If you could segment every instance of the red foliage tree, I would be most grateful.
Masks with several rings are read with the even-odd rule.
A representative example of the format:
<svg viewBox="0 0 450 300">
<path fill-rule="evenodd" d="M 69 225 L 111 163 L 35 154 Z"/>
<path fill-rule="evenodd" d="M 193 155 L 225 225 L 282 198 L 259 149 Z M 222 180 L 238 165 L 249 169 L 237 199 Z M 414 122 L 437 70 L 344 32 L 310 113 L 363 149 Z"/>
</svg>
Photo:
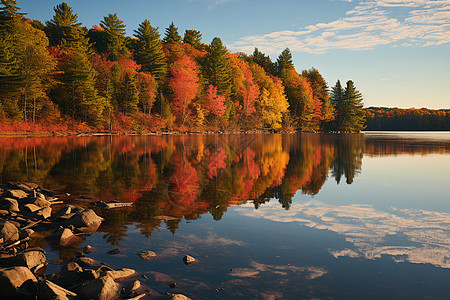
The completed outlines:
<svg viewBox="0 0 450 300">
<path fill-rule="evenodd" d="M 187 115 L 189 104 L 196 98 L 198 87 L 198 79 L 196 63 L 187 55 L 184 55 L 173 63 L 171 73 L 172 77 L 169 84 L 173 93 L 172 110 L 182 125 L 183 124 Z"/>
<path fill-rule="evenodd" d="M 222 116 L 225 112 L 226 107 L 225 102 L 225 96 L 217 94 L 217 88 L 210 84 L 207 90 L 207 105 L 211 112 L 212 113 L 217 117 L 218 116 Z"/>
</svg>

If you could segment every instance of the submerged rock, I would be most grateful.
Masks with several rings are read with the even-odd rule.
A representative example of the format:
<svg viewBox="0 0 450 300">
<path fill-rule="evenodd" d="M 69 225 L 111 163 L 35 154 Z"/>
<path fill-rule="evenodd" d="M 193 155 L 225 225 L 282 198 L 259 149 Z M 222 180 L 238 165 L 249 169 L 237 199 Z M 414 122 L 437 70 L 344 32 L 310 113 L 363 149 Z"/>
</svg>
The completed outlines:
<svg viewBox="0 0 450 300">
<path fill-rule="evenodd" d="M 156 257 L 157 256 L 155 252 L 148 250 L 144 250 L 146 251 L 142 251 L 137 254 L 140 258 L 146 260 L 150 260 Z"/>
</svg>

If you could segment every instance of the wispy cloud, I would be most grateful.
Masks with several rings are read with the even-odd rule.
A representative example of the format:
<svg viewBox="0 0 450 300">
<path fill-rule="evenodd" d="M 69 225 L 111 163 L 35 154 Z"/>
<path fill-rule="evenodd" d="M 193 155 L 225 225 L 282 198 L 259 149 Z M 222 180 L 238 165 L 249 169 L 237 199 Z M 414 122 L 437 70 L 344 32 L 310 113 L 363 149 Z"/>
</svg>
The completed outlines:
<svg viewBox="0 0 450 300">
<path fill-rule="evenodd" d="M 332 49 L 367 50 L 383 45 L 390 45 L 394 47 L 430 46 L 450 43 L 450 0 L 368 0 L 359 2 L 341 18 L 327 23 L 320 23 L 307 26 L 296 31 L 279 31 L 261 35 L 246 36 L 229 45 L 232 50 L 237 51 L 251 52 L 255 46 L 268 53 L 278 53 L 287 46 L 293 51 L 298 51 L 310 53 L 324 53 Z M 406 18 L 395 14 L 395 9 L 401 8 L 406 11 Z"/>
</svg>

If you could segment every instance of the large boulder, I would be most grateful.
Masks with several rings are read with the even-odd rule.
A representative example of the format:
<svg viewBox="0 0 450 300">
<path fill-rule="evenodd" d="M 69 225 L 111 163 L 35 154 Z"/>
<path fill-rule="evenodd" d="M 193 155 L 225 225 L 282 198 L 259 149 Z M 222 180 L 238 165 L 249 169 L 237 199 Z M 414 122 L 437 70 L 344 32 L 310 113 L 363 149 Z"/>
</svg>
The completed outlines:
<svg viewBox="0 0 450 300">
<path fill-rule="evenodd" d="M 9 212 L 18 211 L 19 211 L 19 205 L 16 199 L 8 198 L 4 198 L 0 206 L 2 208 L 9 211 Z"/>
<path fill-rule="evenodd" d="M 15 190 L 11 189 L 10 190 L 6 190 L 3 195 L 6 198 L 11 198 L 15 199 L 20 200 L 24 199 L 28 197 L 27 193 L 22 190 L 18 189 Z"/>
<path fill-rule="evenodd" d="M 22 286 L 28 285 L 29 280 L 36 284 L 37 280 L 36 278 L 27 267 L 19 266 L 13 267 L 0 269 L 0 291 L 2 298 L 13 297 L 17 295 Z"/>
<path fill-rule="evenodd" d="M 78 294 L 81 298 L 86 299 L 106 300 L 115 299 L 119 298 L 119 285 L 109 276 L 102 276 L 104 277 L 97 278 L 82 286 L 78 290 Z"/>
<path fill-rule="evenodd" d="M 17 227 L 10 222 L 5 220 L 0 220 L 0 238 L 4 238 L 4 242 L 13 242 L 18 240 L 19 239 L 19 235 Z"/>
<path fill-rule="evenodd" d="M 72 298 L 77 296 L 78 295 L 62 287 L 57 285 L 51 281 L 45 280 L 40 283 L 39 288 L 38 295 L 38 299 L 42 299 L 42 300 L 46 299 L 59 300 L 68 300 Z"/>
<path fill-rule="evenodd" d="M 28 193 L 31 193 L 38 188 L 38 185 L 34 183 L 18 182 L 9 182 L 7 187 L 10 189 L 15 190 L 20 190 L 24 191 Z"/>
<path fill-rule="evenodd" d="M 59 274 L 59 278 L 57 279 L 56 283 L 63 287 L 69 287 L 83 282 L 82 275 L 83 270 L 82 269 L 77 263 L 73 262 L 69 262 L 68 264 L 63 266 Z"/>
<path fill-rule="evenodd" d="M 114 270 L 109 270 L 105 272 L 105 273 L 116 281 L 121 281 L 130 277 L 137 275 L 136 271 L 132 269 L 126 268 L 120 268 L 122 269 Z"/>
<path fill-rule="evenodd" d="M 41 248 L 30 248 L 21 253 L 16 255 L 15 257 L 10 260 L 10 265 L 20 266 L 24 266 L 31 270 L 39 266 L 44 265 L 46 264 L 46 260 L 45 251 Z"/>
<path fill-rule="evenodd" d="M 99 226 L 103 220 L 103 218 L 99 217 L 94 211 L 90 209 L 87 209 L 77 213 L 67 220 L 66 220 L 65 224 L 66 226 L 71 225 L 78 228 L 84 227 L 88 227 Z"/>
</svg>

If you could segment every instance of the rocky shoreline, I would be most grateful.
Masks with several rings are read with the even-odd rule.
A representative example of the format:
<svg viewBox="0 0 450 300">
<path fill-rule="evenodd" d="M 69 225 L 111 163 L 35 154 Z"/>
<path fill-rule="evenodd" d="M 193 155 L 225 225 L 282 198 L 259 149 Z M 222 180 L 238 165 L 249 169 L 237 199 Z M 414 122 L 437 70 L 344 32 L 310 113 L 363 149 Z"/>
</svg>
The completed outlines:
<svg viewBox="0 0 450 300">
<path fill-rule="evenodd" d="M 146 299 L 190 299 L 182 294 L 173 294 L 161 295 L 137 279 L 140 275 L 134 269 L 124 268 L 115 270 L 106 265 L 92 259 L 87 256 L 93 249 L 88 245 L 78 252 L 71 261 L 62 265 L 59 272 L 49 274 L 45 273 L 48 264 L 45 251 L 39 247 L 32 247 L 33 239 L 44 236 L 47 242 L 58 247 L 66 247 L 74 243 L 79 243 L 85 237 L 97 231 L 104 219 L 96 214 L 93 209 L 67 204 L 65 200 L 58 197 L 50 190 L 42 188 L 33 183 L 15 182 L 11 182 L 0 187 L 0 298 L 15 299 Z M 130 203 L 105 202 L 97 201 L 91 205 L 105 209 L 112 209 L 124 207 L 131 205 Z M 151 259 L 157 255 L 153 252 L 148 250 L 137 254 L 143 259 Z M 182 259 L 186 265 L 195 262 L 194 258 L 187 255 Z"/>
</svg>

